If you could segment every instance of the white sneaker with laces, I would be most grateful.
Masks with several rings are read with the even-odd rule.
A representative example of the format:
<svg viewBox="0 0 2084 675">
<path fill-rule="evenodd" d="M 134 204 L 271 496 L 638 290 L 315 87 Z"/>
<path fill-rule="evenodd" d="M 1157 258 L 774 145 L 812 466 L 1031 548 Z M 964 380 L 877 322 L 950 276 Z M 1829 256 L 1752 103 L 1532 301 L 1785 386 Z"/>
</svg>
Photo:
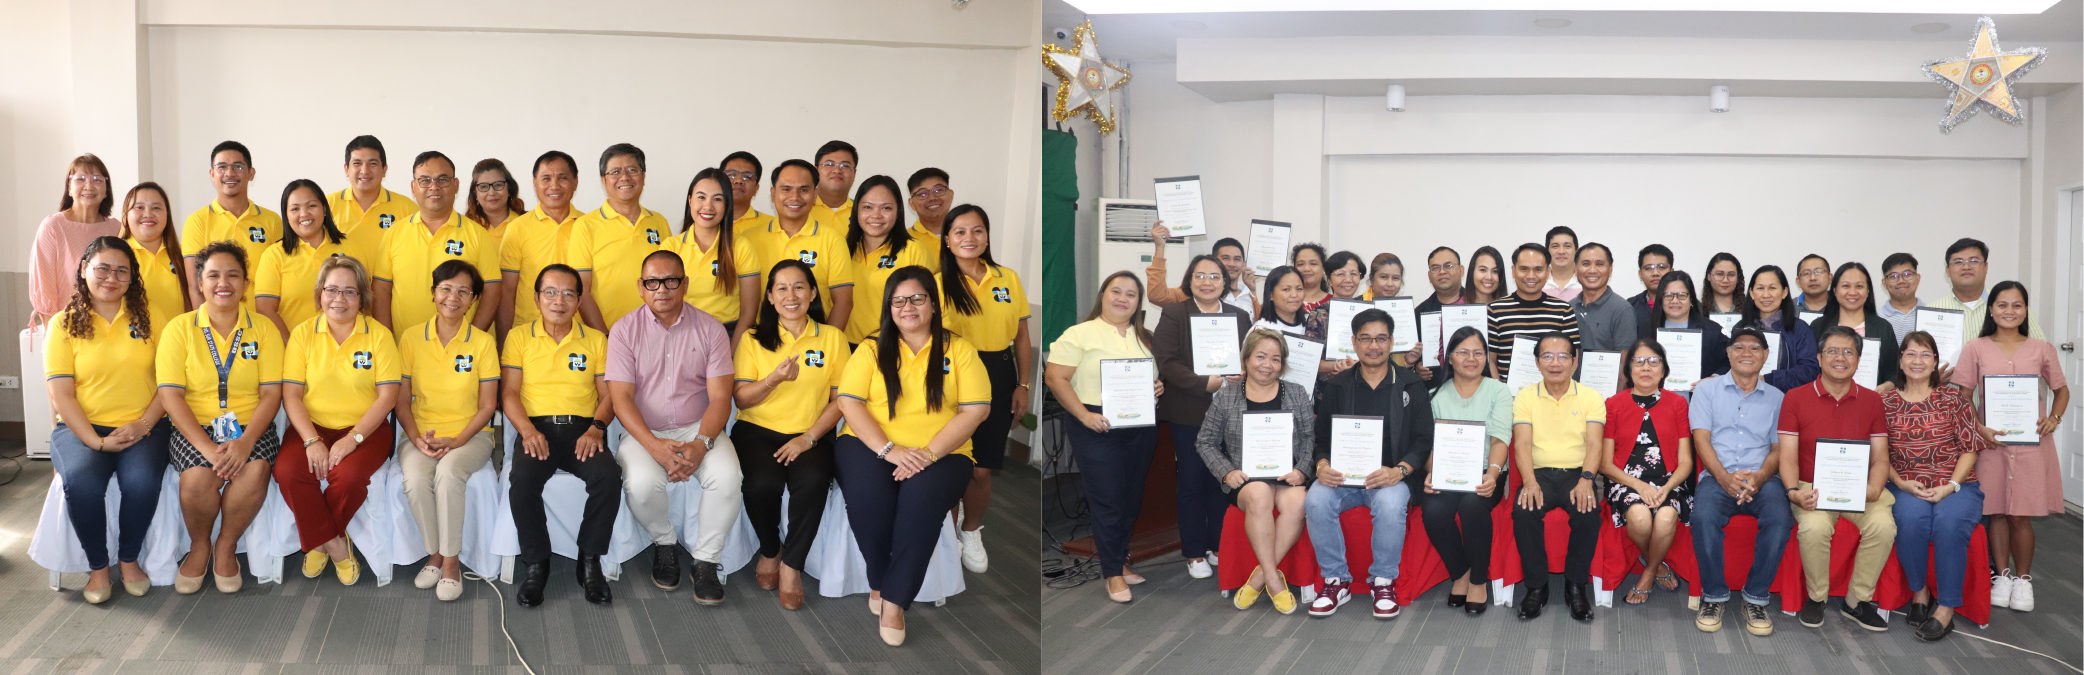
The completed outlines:
<svg viewBox="0 0 2084 675">
<path fill-rule="evenodd" d="M 958 531 L 958 538 L 960 543 L 962 564 L 967 571 L 980 574 L 986 572 L 988 568 L 988 555 L 981 541 L 981 535 L 982 525 L 975 531 Z"/>
<path fill-rule="evenodd" d="M 2009 607 L 2015 611 L 2028 612 L 2034 610 L 2035 604 L 2030 574 L 2017 577 L 2012 580 Z"/>
<path fill-rule="evenodd" d="M 1211 577 L 1213 573 L 1211 565 L 1205 560 L 1196 561 L 1188 560 L 1189 573 L 1192 578 L 1199 579 L 1203 579 Z"/>
<path fill-rule="evenodd" d="M 1991 597 L 1991 604 L 1995 607 L 2009 607 L 2012 594 L 2012 581 L 2011 570 L 2007 568 L 1992 576 Z"/>
</svg>

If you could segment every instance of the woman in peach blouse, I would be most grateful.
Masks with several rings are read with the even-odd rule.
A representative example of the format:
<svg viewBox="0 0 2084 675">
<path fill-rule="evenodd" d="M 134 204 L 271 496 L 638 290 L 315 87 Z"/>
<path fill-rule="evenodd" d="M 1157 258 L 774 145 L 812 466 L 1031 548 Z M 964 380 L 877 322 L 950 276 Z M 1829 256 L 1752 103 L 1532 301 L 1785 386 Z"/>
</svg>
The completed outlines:
<svg viewBox="0 0 2084 675">
<path fill-rule="evenodd" d="M 1983 514 L 1990 517 L 1988 529 L 1993 567 L 1999 571 L 1992 580 L 1992 605 L 2030 612 L 2034 606 L 2031 569 L 2035 546 L 2032 518 L 2060 513 L 2064 510 L 2061 472 L 2053 443 L 2043 442 L 2025 445 L 2009 444 L 1980 453 L 1976 470 L 1985 497 Z M 2037 431 L 2046 440 L 2060 425 L 2070 397 L 2056 348 L 2047 341 L 2026 336 L 2029 304 L 2028 291 L 2017 281 L 2004 281 L 1995 286 L 1989 296 L 1990 307 L 1977 339 L 1963 345 L 1951 382 L 1974 394 L 1988 375 L 2037 375 L 2053 397 L 2041 409 Z M 1986 438 L 1994 443 L 2006 440 L 1985 430 Z"/>
<path fill-rule="evenodd" d="M 39 326 L 47 319 L 64 309 L 73 291 L 71 275 L 87 244 L 99 236 L 117 236 L 121 222 L 110 216 L 115 204 L 109 172 L 105 164 L 93 154 L 84 154 L 72 160 L 68 169 L 59 211 L 41 221 L 31 247 L 29 272 L 30 298 L 32 307 L 31 326 Z"/>
</svg>

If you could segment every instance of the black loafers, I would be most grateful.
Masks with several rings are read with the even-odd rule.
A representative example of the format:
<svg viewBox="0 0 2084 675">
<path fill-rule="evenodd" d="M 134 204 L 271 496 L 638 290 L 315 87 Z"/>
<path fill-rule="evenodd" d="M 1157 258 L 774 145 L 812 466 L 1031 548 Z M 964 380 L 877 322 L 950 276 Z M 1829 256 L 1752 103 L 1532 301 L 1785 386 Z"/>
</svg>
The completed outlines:
<svg viewBox="0 0 2084 675">
<path fill-rule="evenodd" d="M 541 562 L 527 563 L 517 590 L 516 599 L 519 605 L 525 607 L 536 607 L 542 603 L 544 590 L 546 586 L 550 571 L 550 562 L 546 560 Z"/>
<path fill-rule="evenodd" d="M 587 601 L 596 604 L 609 604 L 612 600 L 611 590 L 603 573 L 599 556 L 582 554 L 578 564 L 579 572 L 579 579 Z"/>
</svg>

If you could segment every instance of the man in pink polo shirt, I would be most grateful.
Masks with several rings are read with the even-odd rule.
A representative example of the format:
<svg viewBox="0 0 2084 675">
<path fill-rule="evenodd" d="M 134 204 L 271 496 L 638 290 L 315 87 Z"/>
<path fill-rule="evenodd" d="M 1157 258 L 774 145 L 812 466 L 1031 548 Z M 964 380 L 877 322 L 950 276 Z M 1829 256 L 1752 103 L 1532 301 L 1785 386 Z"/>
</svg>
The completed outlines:
<svg viewBox="0 0 2084 675">
<path fill-rule="evenodd" d="M 670 251 L 656 251 L 643 260 L 640 279 L 595 279 L 599 284 L 640 283 L 644 308 L 629 312 L 609 329 L 607 380 L 615 415 L 625 431 L 615 456 L 623 471 L 628 505 L 634 517 L 650 534 L 654 544 L 653 581 L 658 588 L 677 589 L 680 571 L 675 528 L 669 513 L 668 484 L 694 478 L 702 488 L 697 527 L 691 552 L 695 562 L 694 597 L 699 604 L 717 605 L 724 599 L 719 567 L 726 538 L 740 515 L 742 473 L 734 448 L 724 432 L 731 410 L 734 369 L 729 335 L 715 318 L 684 301 L 688 286 L 682 258 Z"/>
<path fill-rule="evenodd" d="M 1849 586 L 1841 610 L 1844 616 L 1870 631 L 1886 631 L 1887 625 L 1873 599 L 1876 584 L 1895 542 L 1894 497 L 1883 488 L 1888 466 L 1888 432 L 1880 395 L 1853 382 L 1864 341 L 1848 327 L 1834 326 L 1819 335 L 1821 374 L 1817 381 L 1788 390 L 1782 400 L 1778 426 L 1779 472 L 1796 524 L 1807 597 L 1797 618 L 1807 627 L 1821 627 L 1830 587 L 1831 548 L 1838 518 L 1853 522 L 1860 535 Z M 1818 439 L 1870 442 L 1864 512 L 1822 510 L 1814 480 Z"/>
</svg>

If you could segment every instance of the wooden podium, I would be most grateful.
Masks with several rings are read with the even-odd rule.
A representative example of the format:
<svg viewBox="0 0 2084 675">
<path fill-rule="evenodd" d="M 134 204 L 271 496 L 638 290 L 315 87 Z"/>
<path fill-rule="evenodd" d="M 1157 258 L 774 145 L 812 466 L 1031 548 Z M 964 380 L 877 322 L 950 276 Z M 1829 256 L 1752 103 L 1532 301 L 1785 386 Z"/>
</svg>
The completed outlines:
<svg viewBox="0 0 2084 675">
<path fill-rule="evenodd" d="M 1160 423 L 1157 428 L 1158 439 L 1149 471 L 1144 482 L 1144 492 L 1140 510 L 1129 544 L 1129 562 L 1138 563 L 1179 550 L 1176 493 L 1177 461 L 1174 454 L 1171 431 L 1168 423 Z M 1092 537 L 1086 536 L 1068 542 L 1063 546 L 1068 553 L 1081 556 L 1095 556 Z"/>
</svg>

